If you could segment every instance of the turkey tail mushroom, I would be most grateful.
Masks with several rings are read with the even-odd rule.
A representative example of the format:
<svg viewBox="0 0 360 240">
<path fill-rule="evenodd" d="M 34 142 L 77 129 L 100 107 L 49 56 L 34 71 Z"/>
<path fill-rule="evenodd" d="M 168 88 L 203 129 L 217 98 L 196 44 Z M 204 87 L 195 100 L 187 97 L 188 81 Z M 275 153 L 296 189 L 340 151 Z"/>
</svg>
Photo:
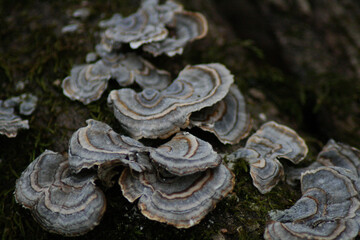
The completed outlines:
<svg viewBox="0 0 360 240">
<path fill-rule="evenodd" d="M 144 89 L 142 92 L 138 93 L 131 89 L 123 89 L 111 91 L 108 97 L 108 104 L 113 109 L 115 116 L 122 125 L 134 139 L 145 138 L 165 138 L 179 131 L 189 125 L 189 118 L 191 113 L 212 105 L 224 98 L 228 92 L 230 87 L 233 82 L 233 76 L 226 67 L 218 63 L 212 64 L 204 64 L 192 66 L 188 66 L 181 71 L 177 79 L 169 86 L 165 89 L 160 91 L 153 89 Z"/>
<path fill-rule="evenodd" d="M 307 154 L 308 150 L 304 140 L 293 130 L 283 125 L 281 125 L 271 121 L 261 126 L 247 141 L 245 147 L 238 150 L 228 156 L 229 161 L 241 158 L 245 159 L 250 165 L 250 173 L 255 187 L 263 194 L 269 192 L 283 178 L 284 174 L 283 166 L 278 159 L 282 158 L 286 159 L 296 164 L 303 160 Z"/>
<path fill-rule="evenodd" d="M 154 149 L 150 152 L 150 156 L 151 160 L 172 174 L 180 176 L 192 174 L 201 171 L 218 166 L 221 162 L 221 157 L 215 152 L 210 144 L 186 132 L 179 132 L 168 142 Z"/>
<path fill-rule="evenodd" d="M 232 191 L 235 183 L 235 179 L 233 174 L 225 165 L 221 165 L 215 168 L 210 168 L 203 172 L 198 172 L 190 175 L 182 176 L 177 176 L 169 174 L 162 176 L 156 172 L 133 173 L 129 169 L 125 169 L 119 179 L 119 184 L 124 195 L 131 203 L 138 199 L 138 206 L 143 215 L 152 220 L 166 223 L 174 226 L 178 228 L 189 228 L 199 223 L 211 210 L 215 208 L 216 204 L 230 192 Z"/>
<path fill-rule="evenodd" d="M 67 236 L 77 236 L 82 235 L 93 229 L 100 221 L 106 209 L 106 202 L 105 197 L 101 190 L 94 185 L 95 177 L 93 174 L 72 175 L 70 171 L 68 161 L 60 154 L 47 150 L 34 160 L 21 175 L 21 177 L 17 180 L 14 194 L 16 201 L 24 207 L 29 209 L 37 222 L 47 231 Z"/>
<path fill-rule="evenodd" d="M 359 213 L 360 204 L 359 193 L 359 179 L 349 171 L 343 168 L 335 167 L 322 167 L 315 170 L 305 172 L 301 177 L 301 189 L 303 196 L 289 209 L 281 211 L 271 211 L 269 214 L 272 220 L 266 227 L 264 237 L 266 240 L 275 239 L 352 239 L 358 235 L 359 231 L 360 218 Z"/>
</svg>

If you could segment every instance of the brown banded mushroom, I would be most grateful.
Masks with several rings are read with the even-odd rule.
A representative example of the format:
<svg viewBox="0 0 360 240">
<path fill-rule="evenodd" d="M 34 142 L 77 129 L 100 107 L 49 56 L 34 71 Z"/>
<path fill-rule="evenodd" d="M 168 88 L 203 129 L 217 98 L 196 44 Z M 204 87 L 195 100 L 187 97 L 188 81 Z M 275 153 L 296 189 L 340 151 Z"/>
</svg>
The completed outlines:
<svg viewBox="0 0 360 240">
<path fill-rule="evenodd" d="M 233 76 L 230 72 L 224 65 L 217 63 L 211 64 L 203 64 L 192 66 L 188 66 L 180 72 L 179 76 L 165 89 L 161 91 L 153 89 L 145 89 L 139 93 L 127 88 L 111 91 L 108 97 L 108 104 L 113 109 L 115 116 L 122 125 L 134 139 L 145 138 L 165 138 L 175 133 L 189 125 L 189 118 L 191 113 L 213 105 L 225 97 L 233 81 Z"/>
<path fill-rule="evenodd" d="M 67 236 L 75 236 L 82 235 L 91 230 L 99 223 L 106 209 L 106 201 L 104 195 L 100 189 L 94 185 L 95 177 L 93 174 L 74 175 L 70 172 L 68 161 L 60 154 L 47 150 L 34 160 L 21 175 L 21 177 L 17 180 L 14 194 L 16 201 L 26 208 L 30 209 L 33 216 L 38 223 L 47 231 Z"/>
<path fill-rule="evenodd" d="M 283 166 L 278 159 L 282 158 L 286 159 L 296 164 L 303 160 L 307 154 L 308 150 L 304 140 L 293 130 L 283 125 L 281 125 L 272 121 L 264 124 L 248 139 L 244 148 L 241 148 L 228 156 L 229 161 L 241 158 L 246 160 L 250 165 L 250 173 L 255 187 L 263 194 L 269 192 L 283 178 L 284 174 Z"/>
<path fill-rule="evenodd" d="M 211 132 L 215 134 L 222 143 L 226 143 L 233 144 L 238 143 L 242 139 L 248 136 L 251 128 L 251 120 L 246 108 L 245 100 L 237 86 L 234 83 L 230 88 L 230 90 L 223 100 L 212 106 L 191 114 L 190 121 L 191 125 L 199 127 L 203 130 Z"/>
<path fill-rule="evenodd" d="M 119 164 L 128 166 L 134 170 L 139 171 L 144 171 L 147 167 L 147 163 L 149 160 L 147 156 L 142 154 L 148 151 L 146 147 L 141 143 L 131 138 L 117 134 L 111 127 L 104 123 L 91 119 L 86 121 L 88 125 L 85 127 L 78 129 L 72 136 L 69 143 L 69 148 L 68 152 L 69 156 L 69 165 L 72 170 L 77 173 L 84 169 L 88 169 L 96 166 L 107 165 L 103 167 L 108 169 Z"/>
<path fill-rule="evenodd" d="M 217 166 L 221 163 L 221 157 L 215 152 L 210 144 L 194 136 L 187 132 L 179 132 L 168 142 L 152 150 L 150 153 L 151 160 L 172 174 L 180 176 L 192 174 L 200 171 L 204 171 L 209 168 L 213 168 Z"/>
<path fill-rule="evenodd" d="M 346 169 L 335 167 L 322 167 L 315 170 L 308 171 L 303 174 L 301 178 L 301 189 L 303 196 L 289 209 L 281 211 L 273 211 L 269 214 L 272 220 L 266 227 L 264 235 L 265 239 L 335 239 L 353 239 L 358 235 L 359 231 L 360 218 L 359 211 L 360 206 L 359 191 L 359 178 Z"/>
<path fill-rule="evenodd" d="M 160 55 L 164 53 L 171 57 L 177 54 L 182 54 L 184 48 L 187 43 L 196 40 L 203 38 L 207 34 L 208 28 L 208 24 L 206 18 L 201 14 L 197 12 L 182 11 L 174 13 L 173 20 L 167 25 L 175 30 L 175 35 L 166 37 L 164 40 L 160 41 L 153 42 L 149 44 L 143 46 L 143 50 L 152 54 L 156 56 Z"/>
<path fill-rule="evenodd" d="M 16 137 L 17 133 L 19 129 L 29 129 L 29 127 L 28 120 L 23 120 L 18 116 L 14 113 L 14 108 L 12 107 L 6 107 L 5 108 L 4 103 L 1 99 L 0 102 L 0 133 L 1 135 L 5 135 L 10 138 Z"/>
<path fill-rule="evenodd" d="M 190 175 L 182 176 L 177 176 L 169 174 L 161 175 L 157 172 L 151 172 L 135 173 L 127 169 L 123 171 L 119 179 L 119 183 L 124 196 L 131 202 L 133 202 L 138 199 L 138 206 L 143 215 L 152 220 L 166 223 L 174 226 L 178 228 L 189 228 L 200 222 L 211 210 L 215 208 L 216 204 L 230 192 L 233 190 L 235 179 L 233 173 L 224 165 L 222 164 L 215 168 L 210 168 L 203 172 L 198 172 Z"/>
</svg>

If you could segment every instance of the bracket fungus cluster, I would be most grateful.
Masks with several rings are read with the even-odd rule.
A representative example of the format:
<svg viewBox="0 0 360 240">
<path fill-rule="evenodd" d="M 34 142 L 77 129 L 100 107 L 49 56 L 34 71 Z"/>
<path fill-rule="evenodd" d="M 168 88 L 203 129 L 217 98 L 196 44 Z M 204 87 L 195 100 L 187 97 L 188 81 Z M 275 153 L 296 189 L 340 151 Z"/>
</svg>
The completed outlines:
<svg viewBox="0 0 360 240">
<path fill-rule="evenodd" d="M 303 196 L 289 209 L 282 211 L 273 211 L 269 213 L 272 220 L 266 227 L 264 235 L 264 239 L 353 239 L 358 235 L 359 231 L 360 218 L 359 211 L 360 206 L 359 189 L 359 178 L 346 169 L 337 167 L 321 167 L 317 169 L 305 172 L 301 178 L 301 189 Z"/>
<path fill-rule="evenodd" d="M 188 66 L 180 72 L 178 77 L 168 87 L 161 91 L 148 88 L 139 93 L 127 88 L 111 91 L 108 98 L 108 103 L 113 109 L 115 116 L 122 125 L 134 139 L 145 138 L 165 138 L 188 126 L 190 122 L 189 118 L 192 113 L 213 105 L 221 100 L 226 96 L 233 81 L 233 76 L 227 68 L 221 64 L 217 63 L 212 64 L 203 64 L 192 66 Z"/>
<path fill-rule="evenodd" d="M 210 144 L 186 132 L 180 132 L 169 141 L 157 147 L 148 147 L 134 139 L 117 134 L 105 123 L 89 119 L 86 127 L 80 128 L 74 133 L 69 142 L 68 159 L 57 153 L 47 150 L 31 163 L 16 182 L 15 199 L 26 208 L 30 209 L 35 219 L 46 230 L 67 236 L 74 236 L 81 235 L 89 231 L 97 225 L 103 216 L 106 205 L 105 196 L 94 183 L 95 179 L 101 179 L 111 187 L 111 179 L 118 173 L 114 169 L 120 165 L 125 167 L 118 181 L 124 196 L 132 203 L 139 198 L 138 205 L 142 214 L 150 219 L 169 224 L 179 228 L 188 228 L 198 223 L 215 207 L 216 203 L 226 196 L 233 189 L 235 179 L 233 174 L 225 165 L 221 163 L 222 159 L 212 148 Z M 93 172 L 92 168 L 97 168 L 98 172 Z"/>
<path fill-rule="evenodd" d="M 121 52 L 121 45 L 125 43 L 129 43 L 131 48 L 137 48 L 146 43 L 144 50 L 152 53 L 156 56 L 162 53 L 167 53 L 170 57 L 177 53 L 182 53 L 183 49 L 187 42 L 204 37 L 207 32 L 207 23 L 205 17 L 198 13 L 184 11 L 182 6 L 172 1 L 167 1 L 163 4 L 159 4 L 157 0 L 144 0 L 137 12 L 125 18 L 116 13 L 111 19 L 100 21 L 99 26 L 105 29 L 102 35 L 101 41 L 96 47 L 96 53 L 89 53 L 86 58 L 89 63 L 84 65 L 74 66 L 70 75 L 63 80 L 62 86 L 64 94 L 72 100 L 78 100 L 86 104 L 99 99 L 106 88 L 110 79 L 115 79 L 121 87 L 129 86 L 135 82 L 142 88 L 150 88 L 160 90 L 164 89 L 170 84 L 170 74 L 163 70 L 156 69 L 152 64 L 141 57 L 134 54 L 124 53 Z M 175 28 L 175 36 L 170 36 L 169 31 L 166 27 Z M 96 61 L 97 55 L 102 58 L 93 64 L 89 62 Z"/>
<path fill-rule="evenodd" d="M 303 160 L 307 154 L 308 149 L 304 141 L 296 132 L 289 128 L 271 121 L 264 124 L 248 139 L 244 148 L 241 148 L 228 156 L 229 160 L 233 161 L 240 158 L 244 159 L 250 164 L 250 173 L 255 187 L 263 194 L 268 192 L 283 178 L 284 174 L 283 166 L 278 159 L 282 158 L 286 159 L 296 164 Z"/>
<path fill-rule="evenodd" d="M 359 150 L 346 144 L 338 143 L 331 139 L 323 148 L 317 157 L 316 161 L 307 167 L 303 168 L 296 168 L 288 169 L 288 176 L 292 181 L 300 179 L 301 185 L 302 197 L 289 209 L 281 211 L 272 211 L 269 213 L 271 220 L 266 227 L 264 235 L 264 239 L 354 239 L 360 232 L 360 180 L 359 176 L 360 154 Z"/>
<path fill-rule="evenodd" d="M 298 168 L 288 167 L 286 174 L 288 184 L 293 185 L 301 178 L 301 174 L 309 170 L 313 170 L 323 166 L 332 166 L 341 167 L 349 170 L 355 175 L 360 177 L 360 150 L 343 143 L 337 142 L 332 139 L 330 139 L 318 155 L 316 161 L 306 167 L 302 168 Z"/>
<path fill-rule="evenodd" d="M 0 99 L 0 134 L 6 135 L 6 136 L 11 138 L 16 136 L 19 129 L 29 129 L 28 120 L 23 120 L 15 114 L 15 107 L 19 106 L 19 113 L 23 115 L 28 115 L 32 114 L 36 107 L 37 97 L 31 94 L 22 94 L 22 95 L 10 98 L 4 101 Z"/>
<path fill-rule="evenodd" d="M 60 154 L 48 150 L 43 153 L 31 163 L 16 182 L 15 195 L 16 201 L 26 208 L 30 209 L 33 216 L 38 223 L 46 230 L 52 232 L 67 236 L 74 236 L 81 235 L 91 230 L 98 224 L 104 213 L 106 208 L 106 203 L 104 195 L 100 189 L 96 187 L 94 182 L 96 176 L 93 174 L 85 174 L 75 175 L 70 172 L 68 160 Z"/>
<path fill-rule="evenodd" d="M 129 44 L 131 48 L 136 49 L 143 45 L 143 50 L 152 53 L 155 57 L 164 53 L 171 57 L 177 54 L 182 54 L 184 46 L 189 42 L 194 40 L 203 38 L 207 34 L 208 26 L 206 19 L 202 14 L 195 12 L 184 11 L 182 6 L 172 1 L 167 1 L 163 4 L 159 4 L 157 0 L 144 0 L 138 11 L 130 16 L 124 18 L 119 14 L 115 14 L 111 19 L 100 22 L 99 26 L 105 28 L 102 41 L 103 48 L 110 52 L 120 48 L 123 43 Z M 171 35 L 169 29 L 173 29 L 175 34 Z"/>
<path fill-rule="evenodd" d="M 169 84 L 170 74 L 163 70 L 158 70 L 150 63 L 144 59 L 134 54 L 117 54 L 111 57 L 107 55 L 102 59 L 98 60 L 97 62 L 73 67 L 70 75 L 63 80 L 62 85 L 63 91 L 66 96 L 73 100 L 78 100 L 86 104 L 99 99 L 106 88 L 110 79 L 115 79 L 120 86 L 127 86 L 132 84 L 135 82 L 140 86 L 144 88 L 151 87 L 158 89 L 163 89 Z"/>
</svg>

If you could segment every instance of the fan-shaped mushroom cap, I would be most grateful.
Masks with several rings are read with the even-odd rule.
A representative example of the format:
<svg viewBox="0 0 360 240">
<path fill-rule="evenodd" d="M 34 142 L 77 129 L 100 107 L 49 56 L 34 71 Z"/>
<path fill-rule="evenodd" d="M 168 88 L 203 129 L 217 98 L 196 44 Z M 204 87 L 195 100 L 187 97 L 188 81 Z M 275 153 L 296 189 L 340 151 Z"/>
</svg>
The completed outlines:
<svg viewBox="0 0 360 240">
<path fill-rule="evenodd" d="M 215 152 L 210 144 L 194 136 L 187 132 L 179 132 L 168 142 L 151 151 L 150 154 L 151 160 L 164 168 L 169 172 L 175 175 L 182 176 L 191 174 L 211 168 L 218 166 L 221 162 L 221 157 Z"/>
<path fill-rule="evenodd" d="M 5 107 L 2 100 L 0 100 L 0 134 L 5 135 L 10 138 L 15 137 L 16 137 L 17 133 L 19 129 L 29 129 L 29 127 L 28 120 L 22 120 L 19 116 L 15 115 L 13 107 Z"/>
<path fill-rule="evenodd" d="M 95 175 L 72 175 L 69 170 L 68 165 L 68 161 L 60 154 L 47 150 L 31 163 L 16 182 L 15 195 L 16 201 L 31 210 L 32 214 L 38 223 L 46 230 L 52 232 L 67 236 L 75 236 L 84 234 L 92 229 L 98 224 L 102 217 L 106 207 L 106 203 L 104 195 L 101 190 L 94 185 Z"/>
<path fill-rule="evenodd" d="M 188 228 L 200 222 L 202 218 L 215 207 L 216 203 L 226 196 L 233 188 L 235 179 L 231 171 L 224 165 L 217 166 L 219 167 L 209 169 L 205 171 L 181 177 L 173 176 L 162 177 L 155 173 L 145 172 L 138 174 L 132 174 L 129 169 L 125 169 L 120 177 L 119 181 L 123 194 L 130 202 L 134 202 L 139 197 L 138 207 L 147 218 L 172 225 L 178 228 Z"/>
<path fill-rule="evenodd" d="M 302 175 L 301 181 L 303 197 L 289 209 L 282 211 L 269 212 L 272 220 L 266 227 L 264 235 L 264 239 L 351 239 L 358 235 L 360 219 L 359 214 L 360 203 L 359 198 L 359 179 L 346 169 L 334 167 L 322 167 L 312 171 L 308 171 Z"/>
<path fill-rule="evenodd" d="M 119 43 L 129 43 L 131 48 L 135 49 L 145 43 L 162 40 L 167 36 L 168 32 L 166 28 L 164 23 L 159 21 L 159 15 L 155 8 L 147 6 L 142 6 L 137 12 L 125 18 L 118 15 L 114 17 L 108 21 L 102 21 L 99 26 L 104 26 L 108 27 L 104 33 L 104 37 L 114 44 Z"/>
<path fill-rule="evenodd" d="M 155 56 L 160 55 L 164 53 L 171 57 L 177 54 L 182 54 L 184 48 L 187 43 L 195 40 L 203 38 L 207 33 L 208 28 L 208 24 L 206 18 L 202 14 L 195 12 L 182 11 L 180 12 L 176 12 L 172 21 L 173 22 L 168 24 L 175 29 L 175 36 L 171 37 L 169 36 L 161 41 L 153 42 L 149 44 L 143 46 L 143 50 L 149 52 Z"/>
<path fill-rule="evenodd" d="M 123 89 L 111 91 L 108 97 L 108 105 L 112 108 L 117 119 L 133 138 L 138 139 L 143 137 L 148 138 L 165 138 L 185 127 L 189 125 L 189 117 L 191 113 L 212 105 L 225 97 L 229 90 L 230 85 L 233 83 L 233 76 L 225 66 L 217 63 L 211 64 L 204 64 L 192 66 L 187 66 L 179 75 L 170 86 L 163 90 L 159 91 L 152 89 L 144 89 L 142 92 L 138 93 L 131 89 Z"/>
<path fill-rule="evenodd" d="M 243 97 L 240 91 L 234 83 L 230 88 L 230 90 L 223 100 L 212 106 L 191 114 L 190 119 L 191 125 L 199 127 L 203 130 L 211 132 L 215 134 L 222 143 L 228 143 L 233 144 L 237 143 L 248 135 L 251 128 L 251 121 L 250 116 L 247 111 L 245 102 Z"/>
<path fill-rule="evenodd" d="M 141 156 L 139 153 L 148 151 L 144 145 L 134 139 L 120 135 L 113 131 L 111 127 L 104 123 L 91 119 L 86 121 L 88 125 L 85 127 L 78 129 L 72 136 L 69 143 L 69 163 L 70 167 L 73 171 L 78 172 L 85 168 L 90 168 L 94 166 L 99 166 L 105 164 L 115 165 L 119 163 L 129 166 L 139 172 L 144 166 L 138 161 Z"/>
<path fill-rule="evenodd" d="M 296 164 L 304 159 L 308 151 L 305 141 L 293 130 L 283 125 L 281 125 L 271 121 L 262 125 L 260 129 L 248 139 L 245 147 L 238 150 L 229 156 L 230 159 L 234 159 L 243 158 L 249 162 L 250 166 L 250 173 L 255 187 L 263 194 L 269 192 L 283 177 L 284 173 L 282 164 L 277 160 L 280 158 L 284 158 Z"/>
<path fill-rule="evenodd" d="M 63 93 L 72 100 L 78 100 L 86 104 L 87 104 L 100 98 L 102 94 L 107 87 L 108 81 L 111 77 L 110 73 L 110 69 L 100 60 L 94 64 L 90 64 L 78 66 L 73 67 L 71 71 L 71 75 L 65 78 L 62 83 Z"/>
</svg>

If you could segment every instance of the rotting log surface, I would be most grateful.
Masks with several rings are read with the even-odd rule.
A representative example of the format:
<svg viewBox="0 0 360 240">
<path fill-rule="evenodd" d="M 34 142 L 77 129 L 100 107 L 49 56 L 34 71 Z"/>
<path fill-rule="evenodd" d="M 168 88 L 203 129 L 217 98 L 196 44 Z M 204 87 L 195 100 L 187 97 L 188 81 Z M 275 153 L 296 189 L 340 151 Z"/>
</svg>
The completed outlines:
<svg viewBox="0 0 360 240">
<path fill-rule="evenodd" d="M 342 8 L 351 9 L 346 16 L 331 17 L 337 28 L 322 18 L 319 9 L 331 16 L 333 10 L 340 9 L 335 1 L 323 1 L 322 5 L 308 5 L 312 11 L 303 13 L 299 10 L 298 1 L 290 1 L 289 7 L 283 1 L 257 0 L 235 1 L 183 0 L 185 9 L 202 12 L 210 23 L 208 36 L 187 46 L 183 55 L 170 59 L 165 56 L 154 58 L 147 54 L 141 54 L 158 67 L 170 71 L 173 77 L 188 64 L 219 62 L 227 66 L 235 76 L 236 83 L 246 98 L 256 128 L 261 125 L 264 115 L 270 120 L 275 120 L 294 128 L 305 140 L 310 147 L 309 161 L 314 160 L 317 153 L 330 137 L 360 148 L 359 127 L 359 67 L 355 60 L 360 58 L 356 40 L 350 40 L 360 32 L 358 5 L 355 0 L 347 0 Z M 41 229 L 29 212 L 14 202 L 13 193 L 16 179 L 31 161 L 46 149 L 61 152 L 66 152 L 68 140 L 75 130 L 86 125 L 85 119 L 92 118 L 106 122 L 118 132 L 123 131 L 106 104 L 106 97 L 111 89 L 116 89 L 117 85 L 112 82 L 100 100 L 86 106 L 78 102 L 74 102 L 65 97 L 59 84 L 69 73 L 72 65 L 84 63 L 86 53 L 92 50 L 99 40 L 97 22 L 117 12 L 127 15 L 137 10 L 139 1 L 89 1 L 87 7 L 92 10 L 89 19 L 83 22 L 84 28 L 78 33 L 61 35 L 60 28 L 70 23 L 71 13 L 82 5 L 69 0 L 48 2 L 44 1 L 10 1 L 0 0 L 0 100 L 26 92 L 31 92 L 39 97 L 39 104 L 34 114 L 29 117 L 30 130 L 20 132 L 17 138 L 11 139 L 0 135 L 0 226 L 2 239 L 62 239 L 62 237 L 48 233 Z M 262 195 L 253 187 L 248 168 L 242 160 L 236 167 L 236 186 L 233 194 L 224 200 L 198 225 L 186 230 L 182 230 L 146 219 L 137 208 L 123 197 L 118 186 L 105 190 L 108 208 L 100 225 L 79 239 L 97 239 L 101 238 L 124 239 L 226 239 L 262 239 L 265 223 L 269 219 L 267 212 L 272 209 L 287 209 L 300 197 L 300 189 L 281 183 L 266 195 Z M 203 139 L 210 140 L 217 152 L 229 152 L 236 148 L 221 144 L 213 135 L 196 130 L 190 131 Z M 25 90 L 17 90 L 15 84 L 20 81 L 26 82 Z M 347 24 L 351 31 L 340 27 L 350 19 L 354 21 Z M 308 52 L 315 53 L 309 57 Z M 358 51 L 347 51 L 353 48 Z"/>
</svg>

